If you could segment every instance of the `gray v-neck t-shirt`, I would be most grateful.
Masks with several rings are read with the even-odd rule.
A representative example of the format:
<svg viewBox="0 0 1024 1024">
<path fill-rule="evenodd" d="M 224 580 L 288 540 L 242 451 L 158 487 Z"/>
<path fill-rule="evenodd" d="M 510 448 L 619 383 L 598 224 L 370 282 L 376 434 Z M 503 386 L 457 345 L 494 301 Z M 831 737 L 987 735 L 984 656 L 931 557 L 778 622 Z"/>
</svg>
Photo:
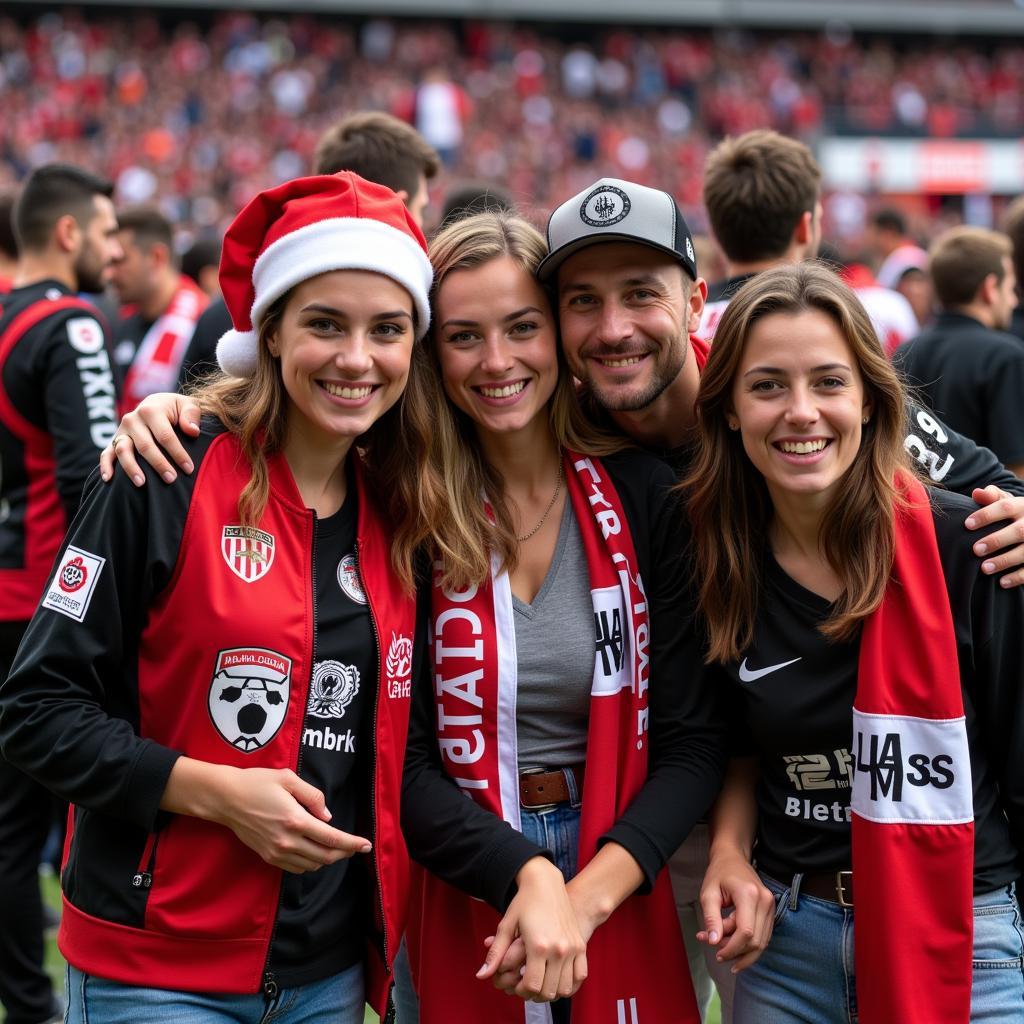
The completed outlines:
<svg viewBox="0 0 1024 1024">
<path fill-rule="evenodd" d="M 531 604 L 512 596 L 517 655 L 517 726 L 519 767 L 561 767 L 585 761 L 591 687 L 594 667 L 596 635 L 587 563 L 580 530 L 570 501 L 566 501 L 552 562 L 542 585 Z"/>
</svg>

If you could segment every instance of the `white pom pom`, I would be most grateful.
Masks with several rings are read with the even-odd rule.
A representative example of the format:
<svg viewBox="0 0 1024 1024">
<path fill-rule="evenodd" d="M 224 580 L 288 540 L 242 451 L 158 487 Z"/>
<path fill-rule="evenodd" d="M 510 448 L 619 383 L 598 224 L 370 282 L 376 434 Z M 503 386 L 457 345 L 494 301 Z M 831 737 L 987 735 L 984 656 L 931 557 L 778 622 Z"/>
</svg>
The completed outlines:
<svg viewBox="0 0 1024 1024">
<path fill-rule="evenodd" d="M 216 352 L 219 365 L 224 372 L 232 376 L 243 377 L 251 376 L 256 370 L 258 337 L 255 331 L 242 332 L 232 329 L 223 334 L 218 343 Z"/>
</svg>

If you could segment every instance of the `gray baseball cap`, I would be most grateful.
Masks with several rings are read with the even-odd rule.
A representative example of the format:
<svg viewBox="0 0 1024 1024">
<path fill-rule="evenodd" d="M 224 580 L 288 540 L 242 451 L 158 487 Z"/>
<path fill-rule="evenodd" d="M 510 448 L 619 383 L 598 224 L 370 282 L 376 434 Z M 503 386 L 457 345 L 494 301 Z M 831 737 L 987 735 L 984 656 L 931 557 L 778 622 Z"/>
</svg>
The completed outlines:
<svg viewBox="0 0 1024 1024">
<path fill-rule="evenodd" d="M 581 249 L 596 243 L 618 241 L 639 243 L 667 253 L 680 263 L 694 280 L 698 277 L 694 247 L 689 229 L 673 197 L 666 192 L 619 179 L 603 178 L 558 207 L 550 216 L 547 228 L 549 254 L 538 266 L 538 275 L 543 281 L 552 277 L 564 260 Z"/>
</svg>

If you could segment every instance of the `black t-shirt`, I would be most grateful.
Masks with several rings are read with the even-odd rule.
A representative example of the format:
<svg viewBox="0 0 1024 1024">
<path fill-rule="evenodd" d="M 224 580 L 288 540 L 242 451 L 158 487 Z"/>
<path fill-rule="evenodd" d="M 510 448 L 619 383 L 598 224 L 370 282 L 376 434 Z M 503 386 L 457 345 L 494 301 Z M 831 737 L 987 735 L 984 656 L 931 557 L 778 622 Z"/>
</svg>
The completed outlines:
<svg viewBox="0 0 1024 1024">
<path fill-rule="evenodd" d="M 760 755 L 760 779 L 757 790 L 758 836 L 755 855 L 760 868 L 779 879 L 798 871 L 830 871 L 850 868 L 850 802 L 855 756 L 851 751 L 852 710 L 857 680 L 859 640 L 828 643 L 817 628 L 830 613 L 830 604 L 789 577 L 768 553 L 763 566 L 763 586 L 753 642 L 739 662 L 721 669 L 735 716 L 735 753 Z M 975 819 L 975 892 L 992 891 L 1020 875 L 1020 851 L 1024 850 L 1024 689 L 1021 685 L 1021 666 L 1024 662 L 1024 592 L 1003 590 L 996 580 L 980 573 L 963 520 L 972 504 L 961 496 L 937 490 L 931 494 L 939 550 L 954 621 L 971 758 Z"/>
<path fill-rule="evenodd" d="M 902 371 L 939 417 L 954 429 L 995 452 L 1004 464 L 1024 464 L 1024 348 L 1017 337 L 987 328 L 974 318 L 957 313 L 943 312 L 932 327 L 899 347 L 893 357 L 893 364 Z"/>
<path fill-rule="evenodd" d="M 314 577 L 316 616 L 313 669 L 297 774 L 324 793 L 333 828 L 366 836 L 365 827 L 372 717 L 376 694 L 377 655 L 370 614 L 356 564 L 357 494 L 353 484 L 340 511 L 317 522 Z M 270 968 L 284 987 L 307 984 L 347 968 L 365 957 L 370 877 L 361 854 L 311 872 L 284 875 L 279 916 L 271 948 Z"/>
</svg>

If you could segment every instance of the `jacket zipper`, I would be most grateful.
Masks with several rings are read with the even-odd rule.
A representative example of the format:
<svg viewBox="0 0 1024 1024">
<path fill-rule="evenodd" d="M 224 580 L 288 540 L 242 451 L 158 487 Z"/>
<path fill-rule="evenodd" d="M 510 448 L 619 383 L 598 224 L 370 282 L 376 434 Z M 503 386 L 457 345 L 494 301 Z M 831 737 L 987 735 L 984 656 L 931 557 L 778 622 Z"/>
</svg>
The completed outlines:
<svg viewBox="0 0 1024 1024">
<path fill-rule="evenodd" d="M 374 702 L 371 739 L 371 824 L 374 864 L 374 879 L 381 924 L 381 945 L 386 969 L 390 963 L 387 942 L 386 920 L 383 896 L 383 890 L 377 858 L 378 844 L 377 814 L 376 797 L 377 755 L 376 743 L 382 668 L 382 650 L 376 615 L 369 587 L 361 571 L 361 562 L 359 554 L 358 538 L 355 543 L 355 552 L 357 568 L 360 572 L 368 604 L 377 657 L 377 691 Z M 393 1018 L 391 996 L 389 990 L 388 1011 L 383 1024 L 388 1024 Z"/>
<path fill-rule="evenodd" d="M 133 875 L 131 881 L 132 888 L 147 890 L 151 887 L 159 836 L 159 832 L 153 831 L 148 837 L 141 855 L 138 869 Z"/>
<path fill-rule="evenodd" d="M 309 666 L 309 680 L 307 691 L 312 682 L 312 676 L 316 662 L 318 625 L 317 612 L 317 529 L 318 520 L 315 510 L 311 510 L 312 520 L 311 580 L 312 598 L 312 651 Z M 262 991 L 269 1000 L 275 998 L 279 992 L 279 986 L 275 976 L 269 967 L 283 899 L 284 877 L 282 872 L 281 886 L 279 892 L 278 903 L 272 927 L 262 979 Z M 301 777 L 303 747 L 300 734 L 295 769 L 295 774 Z M 304 728 L 306 709 L 303 708 L 300 729 Z"/>
</svg>

